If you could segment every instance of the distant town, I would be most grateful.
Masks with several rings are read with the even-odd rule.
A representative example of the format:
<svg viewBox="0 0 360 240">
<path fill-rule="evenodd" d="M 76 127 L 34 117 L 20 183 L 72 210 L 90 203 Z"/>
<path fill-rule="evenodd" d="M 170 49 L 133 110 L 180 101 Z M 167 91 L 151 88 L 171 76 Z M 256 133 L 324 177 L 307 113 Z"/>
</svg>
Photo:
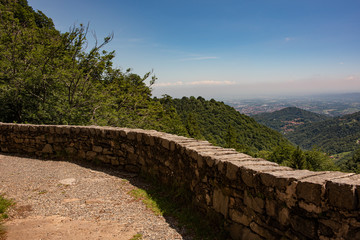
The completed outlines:
<svg viewBox="0 0 360 240">
<path fill-rule="evenodd" d="M 227 104 L 233 107 L 241 113 L 246 115 L 251 116 L 261 113 L 268 112 L 273 112 L 284 108 L 294 106 L 306 110 L 334 117 L 335 116 L 340 116 L 360 111 L 360 93 L 350 93 L 346 94 L 338 94 L 324 95 L 300 97 L 281 97 L 250 99 L 236 99 L 224 101 Z"/>
</svg>

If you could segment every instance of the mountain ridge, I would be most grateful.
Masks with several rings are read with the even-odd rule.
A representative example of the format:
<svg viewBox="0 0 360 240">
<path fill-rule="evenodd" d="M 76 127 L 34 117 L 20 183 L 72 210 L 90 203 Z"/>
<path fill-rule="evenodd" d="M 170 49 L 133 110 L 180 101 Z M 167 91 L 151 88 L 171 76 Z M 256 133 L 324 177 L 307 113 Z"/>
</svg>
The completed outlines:
<svg viewBox="0 0 360 240">
<path fill-rule="evenodd" d="M 297 127 L 301 125 L 308 124 L 314 122 L 318 122 L 330 119 L 330 117 L 295 107 L 287 107 L 280 110 L 269 113 L 262 113 L 251 116 L 259 123 L 269 127 L 282 133 L 287 133 L 293 131 Z"/>
</svg>

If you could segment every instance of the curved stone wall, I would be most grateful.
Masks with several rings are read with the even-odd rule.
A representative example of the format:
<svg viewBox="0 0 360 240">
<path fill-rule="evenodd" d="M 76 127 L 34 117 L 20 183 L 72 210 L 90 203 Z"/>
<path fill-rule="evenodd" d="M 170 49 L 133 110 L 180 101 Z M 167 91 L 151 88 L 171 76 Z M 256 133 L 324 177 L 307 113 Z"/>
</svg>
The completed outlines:
<svg viewBox="0 0 360 240">
<path fill-rule="evenodd" d="M 225 219 L 225 227 L 230 233 L 233 239 L 360 239 L 360 175 L 356 174 L 336 172 L 315 172 L 304 170 L 294 170 L 262 159 L 254 158 L 231 149 L 216 147 L 205 141 L 199 141 L 179 136 L 147 130 L 88 126 L 59 126 L 14 124 L 0 123 L 0 150 L 4 153 L 12 153 L 49 158 L 69 158 L 101 162 L 114 165 L 131 172 L 142 172 L 158 179 L 163 183 L 181 185 L 192 192 L 194 204 L 211 216 L 218 215 Z"/>
</svg>

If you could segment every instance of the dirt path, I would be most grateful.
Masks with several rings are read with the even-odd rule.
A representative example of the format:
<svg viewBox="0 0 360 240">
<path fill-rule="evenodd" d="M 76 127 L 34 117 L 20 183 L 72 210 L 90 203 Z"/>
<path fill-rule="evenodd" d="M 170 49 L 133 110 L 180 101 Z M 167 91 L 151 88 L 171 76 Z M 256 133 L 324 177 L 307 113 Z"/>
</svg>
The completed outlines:
<svg viewBox="0 0 360 240">
<path fill-rule="evenodd" d="M 0 155 L 0 194 L 4 194 L 6 198 L 14 199 L 16 205 L 9 213 L 10 219 L 5 222 L 8 240 L 22 239 L 35 240 L 72 239 L 76 240 L 105 239 L 129 240 L 136 234 L 141 235 L 143 239 L 191 239 L 186 237 L 183 230 L 177 228 L 173 219 L 155 215 L 152 211 L 148 210 L 141 201 L 136 200 L 127 193 L 137 187 L 147 187 L 136 175 L 112 170 L 78 165 L 74 163 L 57 161 L 48 161 L 10 156 Z"/>
</svg>

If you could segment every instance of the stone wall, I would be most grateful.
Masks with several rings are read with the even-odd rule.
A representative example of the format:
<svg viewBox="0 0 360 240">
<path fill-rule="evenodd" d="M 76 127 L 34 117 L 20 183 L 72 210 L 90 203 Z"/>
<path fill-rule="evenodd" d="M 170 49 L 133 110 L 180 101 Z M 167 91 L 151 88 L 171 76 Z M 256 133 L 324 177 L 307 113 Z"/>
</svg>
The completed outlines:
<svg viewBox="0 0 360 240">
<path fill-rule="evenodd" d="M 305 170 L 294 170 L 262 159 L 254 158 L 231 149 L 216 147 L 207 142 L 148 130 L 101 127 L 30 125 L 0 123 L 0 150 L 4 153 L 12 153 L 49 158 L 68 158 L 101 162 L 114 165 L 131 172 L 142 172 L 158 179 L 167 184 L 181 185 L 192 192 L 194 204 L 211 216 L 218 215 L 225 219 L 225 227 L 230 233 L 233 239 L 360 239 L 360 175 L 340 172 L 313 172 Z"/>
</svg>

